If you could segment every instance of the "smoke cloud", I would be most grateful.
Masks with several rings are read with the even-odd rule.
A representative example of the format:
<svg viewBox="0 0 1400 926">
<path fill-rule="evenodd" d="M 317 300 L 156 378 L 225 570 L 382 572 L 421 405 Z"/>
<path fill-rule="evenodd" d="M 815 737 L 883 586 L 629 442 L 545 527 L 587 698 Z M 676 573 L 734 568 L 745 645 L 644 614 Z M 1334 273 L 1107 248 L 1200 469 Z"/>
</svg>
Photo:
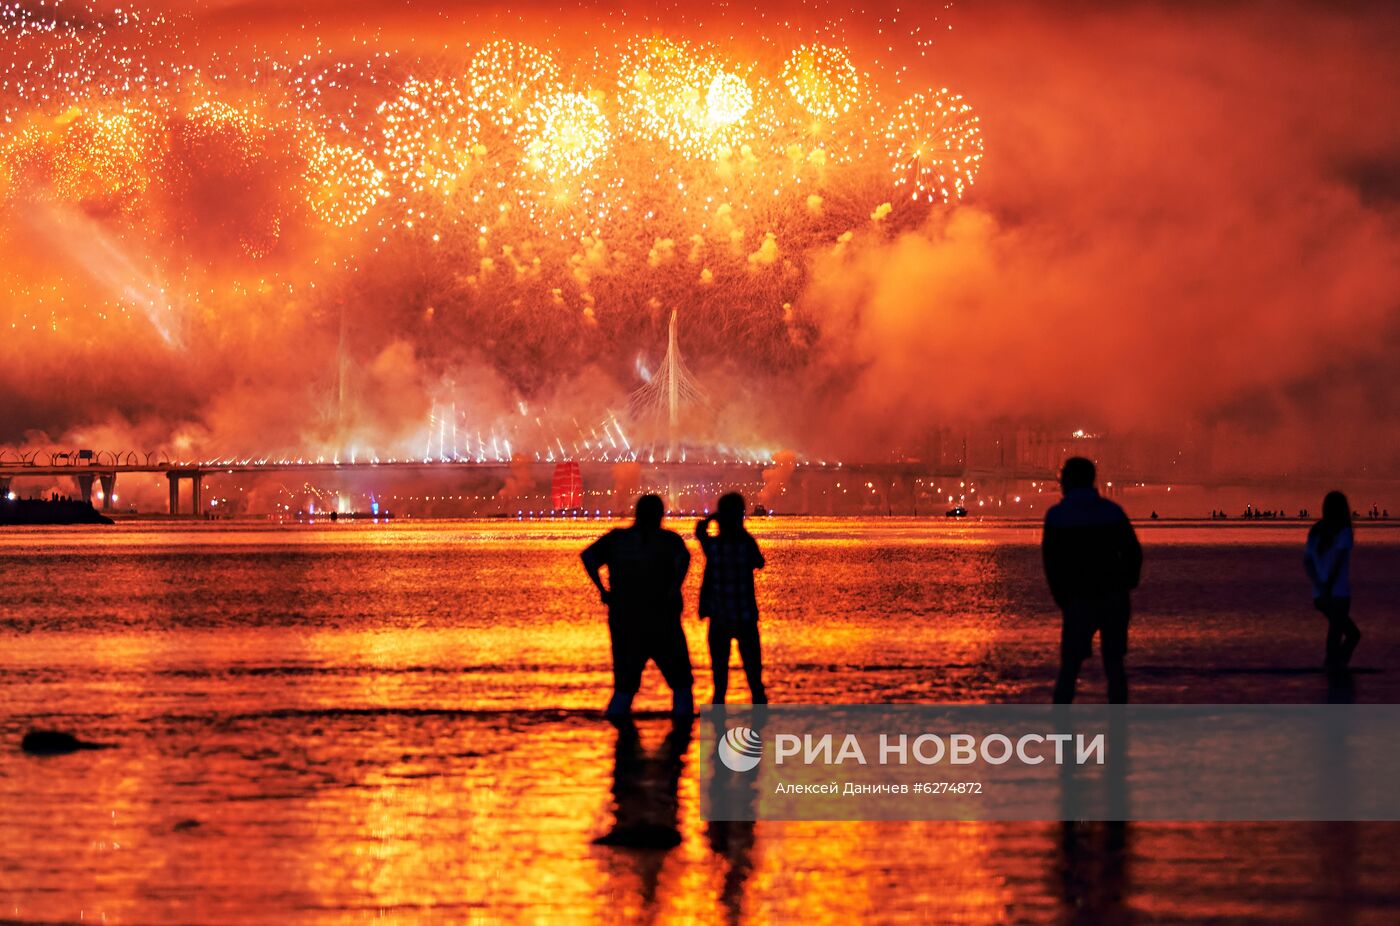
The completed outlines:
<svg viewBox="0 0 1400 926">
<path fill-rule="evenodd" d="M 993 152 L 975 197 L 909 233 L 821 253 L 802 308 L 815 316 L 848 431 L 858 440 L 915 432 L 929 421 L 1013 419 L 1152 433 L 1224 423 L 1253 435 L 1290 464 L 1339 440 L 1374 462 L 1395 467 L 1396 378 L 1386 367 L 1400 329 L 1400 244 L 1396 195 L 1400 190 L 1400 139 L 1393 113 L 1395 15 L 1382 7 L 1338 13 L 1319 6 L 1240 6 L 1191 10 L 1143 5 L 1110 12 L 1021 9 L 1013 18 L 980 7 L 968 16 L 962 39 L 945 45 L 946 64 L 981 102 Z"/>
<path fill-rule="evenodd" d="M 776 504 L 795 470 L 796 464 L 796 455 L 791 451 L 784 450 L 774 455 L 774 465 L 765 469 L 763 473 L 764 486 L 758 500 L 762 505 L 769 506 Z"/>
</svg>

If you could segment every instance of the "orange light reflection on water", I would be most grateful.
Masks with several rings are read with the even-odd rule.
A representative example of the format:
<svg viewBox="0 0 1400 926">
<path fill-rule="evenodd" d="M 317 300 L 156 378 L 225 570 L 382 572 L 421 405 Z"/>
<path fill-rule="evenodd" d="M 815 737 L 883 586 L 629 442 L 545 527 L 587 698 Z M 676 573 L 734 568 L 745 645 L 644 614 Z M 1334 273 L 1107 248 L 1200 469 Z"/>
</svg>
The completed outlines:
<svg viewBox="0 0 1400 926">
<path fill-rule="evenodd" d="M 0 535 L 7 580 L 0 593 L 9 626 L 2 736 L 13 742 L 30 726 L 64 727 L 119 748 L 48 760 L 0 749 L 1 911 L 14 918 L 118 923 L 446 921 L 859 922 L 989 922 L 1124 918 L 1124 911 L 1174 920 L 1224 915 L 1272 921 L 1335 919 L 1393 894 L 1400 853 L 1393 827 L 1367 825 L 1089 826 L 1068 834 L 1059 824 L 896 823 L 708 824 L 700 818 L 699 738 L 685 742 L 679 766 L 665 764 L 666 719 L 642 716 L 639 752 L 618 748 L 620 733 L 596 716 L 611 683 L 605 616 L 576 559 L 579 548 L 606 524 L 433 524 L 283 528 L 256 525 Z M 758 582 L 771 693 L 787 703 L 1043 699 L 1052 676 L 1056 623 L 1044 600 L 1033 526 L 774 519 L 753 524 L 770 564 Z M 1310 675 L 1228 675 L 1234 664 L 1294 659 L 1318 641 L 1305 600 L 1290 624 L 1293 586 L 1254 581 L 1238 600 L 1227 597 L 1246 578 L 1297 567 L 1293 531 L 1145 529 L 1150 561 L 1169 564 L 1147 573 L 1133 655 L 1147 698 L 1188 699 L 1195 677 L 1149 670 L 1201 658 L 1243 697 L 1309 697 Z M 681 839 L 669 852 L 593 844 L 642 808 L 672 821 Z M 1379 536 L 1357 552 L 1357 565 L 1384 591 L 1399 549 Z M 709 691 L 703 627 L 688 610 L 686 622 L 701 700 Z M 638 706 L 651 711 L 669 702 L 651 669 Z M 1205 594 L 1211 604 L 1211 650 L 1201 650 L 1202 620 L 1189 608 Z M 1380 672 L 1357 685 L 1384 699 L 1389 676 Z M 1264 629 L 1277 652 L 1257 653 Z M 699 561 L 686 590 L 693 608 Z M 731 689 L 747 698 L 741 673 Z"/>
</svg>

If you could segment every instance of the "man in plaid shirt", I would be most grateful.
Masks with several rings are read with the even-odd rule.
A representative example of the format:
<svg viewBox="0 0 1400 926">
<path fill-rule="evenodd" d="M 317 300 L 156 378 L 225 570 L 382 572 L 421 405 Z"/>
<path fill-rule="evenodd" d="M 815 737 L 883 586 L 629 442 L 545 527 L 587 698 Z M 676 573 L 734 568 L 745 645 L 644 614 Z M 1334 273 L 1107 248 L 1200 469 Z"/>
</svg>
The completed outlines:
<svg viewBox="0 0 1400 926">
<path fill-rule="evenodd" d="M 708 638 L 714 681 L 713 704 L 724 704 L 727 689 L 729 661 L 732 640 L 737 643 L 754 704 L 767 704 L 767 697 L 762 681 L 761 649 L 758 628 L 758 615 L 753 572 L 764 567 L 764 559 L 753 536 L 744 527 L 745 502 L 741 494 L 729 493 L 719 499 L 717 512 L 696 523 L 696 534 L 706 558 L 700 596 L 700 617 L 710 619 Z M 719 533 L 713 536 L 709 532 L 711 522 L 718 523 Z"/>
</svg>

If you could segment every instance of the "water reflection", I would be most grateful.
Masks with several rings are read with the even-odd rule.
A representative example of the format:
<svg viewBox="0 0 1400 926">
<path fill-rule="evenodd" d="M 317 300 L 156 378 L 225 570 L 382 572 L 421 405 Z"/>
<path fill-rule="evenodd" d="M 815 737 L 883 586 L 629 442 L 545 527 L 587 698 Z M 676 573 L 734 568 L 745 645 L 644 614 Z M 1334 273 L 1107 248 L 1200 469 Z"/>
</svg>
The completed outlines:
<svg viewBox="0 0 1400 926">
<path fill-rule="evenodd" d="M 684 766 L 684 758 L 692 737 L 693 722 L 689 719 L 673 721 L 659 750 L 653 754 L 644 747 L 635 720 L 629 717 L 609 719 L 617 732 L 614 759 L 612 792 L 615 806 L 615 823 L 608 833 L 596 839 L 595 844 L 638 849 L 666 850 L 677 846 L 682 838 L 677 825 L 679 812 L 678 789 Z"/>
<path fill-rule="evenodd" d="M 1121 821 L 1068 821 L 1060 824 L 1058 862 L 1055 868 L 1056 877 L 1052 887 L 1062 901 L 1061 922 L 1079 924 L 1112 924 L 1129 922 L 1131 918 L 1129 873 L 1131 853 L 1130 835 L 1133 824 Z"/>
<path fill-rule="evenodd" d="M 757 824 L 751 819 L 735 820 L 714 820 L 707 823 L 705 831 L 706 842 L 723 866 L 723 880 L 719 901 L 725 923 L 740 923 L 743 918 L 746 885 L 754 870 L 754 854 Z M 738 817 L 753 817 L 758 798 L 757 777 L 753 774 L 734 772 L 721 763 L 713 761 L 710 765 L 712 776 L 708 782 L 710 805 L 733 808 Z M 724 711 L 714 711 L 700 721 L 713 724 L 713 741 L 718 742 L 727 731 Z M 762 739 L 765 716 L 760 710 L 747 715 L 749 725 Z"/>
<path fill-rule="evenodd" d="M 1131 891 L 1131 834 L 1136 824 L 1130 823 L 1129 765 L 1130 739 L 1126 713 L 1119 705 L 1107 708 L 1106 753 L 1101 776 L 1091 774 L 1088 768 L 1069 763 L 1060 766 L 1062 817 L 1066 818 L 1059 826 L 1059 858 L 1055 869 L 1058 892 L 1062 902 L 1062 923 L 1128 923 L 1132 918 L 1128 902 Z M 1073 818 L 1092 808 L 1101 819 L 1086 820 Z M 1062 719 L 1070 715 L 1061 709 L 1057 729 L 1074 729 Z"/>
<path fill-rule="evenodd" d="M 577 567 L 577 551 L 598 525 L 402 525 L 378 532 L 364 526 L 57 532 L 0 536 L 0 615 L 6 664 L 0 738 L 15 743 L 28 725 L 68 728 L 119 749 L 47 761 L 0 749 L 0 919 L 123 923 L 560 921 L 751 922 L 1104 922 L 1125 921 L 1384 922 L 1400 892 L 1400 828 L 1377 824 L 707 823 L 700 817 L 700 787 L 747 787 L 740 779 L 700 783 L 692 728 L 654 715 L 614 728 L 598 719 L 609 681 L 606 624 Z M 778 520 L 754 525 L 770 561 L 759 590 L 774 701 L 1048 701 L 1059 625 L 1042 588 L 1033 526 Z M 1298 592 L 1294 530 L 1143 530 L 1151 567 L 1139 598 L 1131 658 L 1140 701 L 1395 701 L 1400 695 L 1392 654 L 1378 640 L 1358 676 L 1329 678 L 1308 663 L 1320 629 Z M 1373 576 L 1377 626 L 1399 615 L 1400 543 L 1379 535 L 1357 550 L 1356 569 Z M 664 710 L 670 701 L 652 671 L 637 705 Z M 686 616 L 698 675 L 707 675 L 700 626 Z M 1095 800 L 1128 807 L 1109 776 Z"/>
</svg>

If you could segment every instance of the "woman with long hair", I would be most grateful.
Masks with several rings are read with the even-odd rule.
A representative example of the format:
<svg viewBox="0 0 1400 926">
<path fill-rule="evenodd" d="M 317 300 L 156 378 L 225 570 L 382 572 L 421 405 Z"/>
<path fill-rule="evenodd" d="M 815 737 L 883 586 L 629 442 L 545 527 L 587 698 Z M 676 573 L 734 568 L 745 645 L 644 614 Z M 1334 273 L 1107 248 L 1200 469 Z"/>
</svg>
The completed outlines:
<svg viewBox="0 0 1400 926">
<path fill-rule="evenodd" d="M 1361 637 L 1360 631 L 1350 616 L 1351 592 L 1349 577 L 1349 561 L 1354 542 L 1350 504 L 1345 495 L 1337 490 L 1327 494 L 1323 503 L 1322 518 L 1310 528 L 1305 548 L 1304 563 L 1309 578 L 1313 585 L 1314 605 L 1328 620 L 1325 666 L 1332 671 L 1345 669 Z"/>
</svg>

